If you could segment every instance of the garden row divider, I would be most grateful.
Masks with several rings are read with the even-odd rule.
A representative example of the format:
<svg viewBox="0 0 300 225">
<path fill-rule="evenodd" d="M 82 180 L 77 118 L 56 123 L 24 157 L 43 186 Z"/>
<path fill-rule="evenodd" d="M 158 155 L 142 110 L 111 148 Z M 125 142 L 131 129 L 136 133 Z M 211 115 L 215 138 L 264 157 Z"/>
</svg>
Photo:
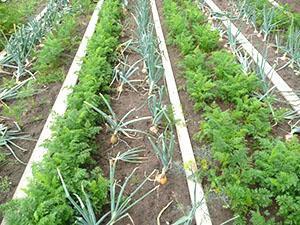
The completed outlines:
<svg viewBox="0 0 300 225">
<path fill-rule="evenodd" d="M 237 40 L 246 51 L 252 58 L 256 64 L 260 65 L 264 65 L 264 72 L 265 74 L 286 100 L 297 114 L 300 114 L 300 99 L 293 91 L 290 87 L 281 77 L 260 53 L 256 49 L 241 32 L 228 18 L 224 17 L 222 20 L 222 22 L 227 29 L 229 28 Z M 211 8 L 212 12 L 221 14 L 222 12 L 216 4 L 211 0 L 205 0 L 206 4 Z"/>
<path fill-rule="evenodd" d="M 85 56 L 88 43 L 89 40 L 93 35 L 95 31 L 99 16 L 99 13 L 102 7 L 104 0 L 100 0 L 97 4 L 87 27 L 76 54 L 70 67 L 67 75 L 65 79 L 58 95 L 41 133 L 34 149 L 20 181 L 14 194 L 13 199 L 25 198 L 26 194 L 24 190 L 27 186 L 32 176 L 32 165 L 41 161 L 48 150 L 42 145 L 45 140 L 51 139 L 51 128 L 57 116 L 62 116 L 66 112 L 67 106 L 67 99 L 69 95 L 73 92 L 73 87 L 77 84 L 78 78 L 78 73 L 80 70 Z M 5 217 L 0 225 L 5 225 Z"/>
<path fill-rule="evenodd" d="M 48 9 L 47 5 L 45 8 L 44 6 L 44 8 L 35 18 L 38 22 L 42 17 L 43 19 L 43 17 L 47 11 Z M 0 61 L 4 58 L 6 54 L 5 50 L 2 50 L 0 53 Z"/>
<path fill-rule="evenodd" d="M 201 184 L 189 178 L 197 171 L 197 167 L 191 143 L 189 134 L 185 120 L 175 80 L 164 36 L 162 29 L 158 12 L 155 0 L 151 0 L 151 6 L 154 24 L 159 43 L 159 47 L 161 54 L 164 70 L 170 101 L 172 105 L 174 116 L 176 129 L 182 158 L 184 164 L 192 165 L 191 166 L 190 170 L 186 169 L 185 172 L 189 192 L 192 204 L 201 204 L 197 209 L 195 215 L 196 225 L 212 225 L 205 198 L 203 189 Z"/>
</svg>

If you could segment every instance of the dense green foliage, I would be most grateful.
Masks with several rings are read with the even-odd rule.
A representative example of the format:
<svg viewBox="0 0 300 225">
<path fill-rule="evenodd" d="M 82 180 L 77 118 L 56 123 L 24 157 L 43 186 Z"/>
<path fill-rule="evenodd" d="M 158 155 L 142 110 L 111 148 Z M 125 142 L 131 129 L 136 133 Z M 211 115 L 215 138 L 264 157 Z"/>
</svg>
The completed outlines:
<svg viewBox="0 0 300 225">
<path fill-rule="evenodd" d="M 46 143 L 48 151 L 42 162 L 34 166 L 33 172 L 34 176 L 26 190 L 27 197 L 21 200 L 14 200 L 3 207 L 5 216 L 7 220 L 7 224 L 16 225 L 37 224 L 41 225 L 66 224 L 73 224 L 75 219 L 73 210 L 65 197 L 65 193 L 57 175 L 57 167 L 62 172 L 66 183 L 70 192 L 81 193 L 79 189 L 81 183 L 87 192 L 91 194 L 93 203 L 98 212 L 101 210 L 102 205 L 106 203 L 108 183 L 102 176 L 99 168 L 93 168 L 93 161 L 90 155 L 96 150 L 95 137 L 99 132 L 99 125 L 101 121 L 98 114 L 94 113 L 83 103 L 84 101 L 93 102 L 97 107 L 101 107 L 100 104 L 99 92 L 105 94 L 109 94 L 109 84 L 112 77 L 112 64 L 115 59 L 115 51 L 118 44 L 118 40 L 121 29 L 119 22 L 121 14 L 121 8 L 118 0 L 111 0 L 105 2 L 101 11 L 99 23 L 97 25 L 96 31 L 89 43 L 86 57 L 82 68 L 79 74 L 79 82 L 74 91 L 68 98 L 68 109 L 64 116 L 57 118 L 55 124 L 52 129 L 53 135 L 52 139 Z"/>
<path fill-rule="evenodd" d="M 52 33 L 48 35 L 43 43 L 43 47 L 38 51 L 35 54 L 37 61 L 34 63 L 33 68 L 38 73 L 37 80 L 38 83 L 47 83 L 61 81 L 64 76 L 64 67 L 70 59 L 68 54 L 78 43 L 80 39 L 78 35 L 76 35 L 77 31 L 80 22 L 77 17 L 79 13 L 67 15 L 58 26 Z"/>
<path fill-rule="evenodd" d="M 32 14 L 39 4 L 40 1 L 36 0 L 23 0 L 19 1 L 15 0 L 11 0 L 11 1 L 4 2 L 0 2 L 0 19 L 1 17 L 0 24 L 0 50 L 2 49 L 5 43 L 5 38 L 2 36 L 4 35 L 8 38 L 14 31 L 15 26 L 17 26 L 24 22 L 25 22 L 26 18 L 28 18 L 33 15 Z"/>
<path fill-rule="evenodd" d="M 212 33 L 206 32 L 211 29 L 205 22 L 199 9 L 198 15 L 190 14 L 189 18 L 185 15 L 197 8 L 192 1 L 186 0 L 175 1 L 167 0 L 164 3 L 164 14 L 170 33 L 171 42 L 177 45 L 184 57 L 182 65 L 187 83 L 187 89 L 195 104 L 195 109 L 202 113 L 202 118 L 200 130 L 194 138 L 203 144 L 209 146 L 213 160 L 201 159 L 201 168 L 199 172 L 199 178 L 207 177 L 212 188 L 217 192 L 222 192 L 229 197 L 231 209 L 240 217 L 235 220 L 235 224 L 247 224 L 251 223 L 256 225 L 271 224 L 286 224 L 293 225 L 300 224 L 300 216 L 299 212 L 300 204 L 300 146 L 299 141 L 295 138 L 289 141 L 284 141 L 272 137 L 272 124 L 273 120 L 270 108 L 268 106 L 269 102 L 261 101 L 253 94 L 261 89 L 261 83 L 255 74 L 244 74 L 240 66 L 232 54 L 224 50 L 218 49 L 218 41 L 211 37 Z M 183 36 L 187 40 L 195 40 L 185 45 L 184 41 L 180 43 L 175 41 Z M 201 18 L 202 22 L 194 26 L 194 22 L 197 18 Z M 197 38 L 197 34 L 203 34 L 210 38 Z M 196 41 L 209 40 L 200 44 Z"/>
</svg>

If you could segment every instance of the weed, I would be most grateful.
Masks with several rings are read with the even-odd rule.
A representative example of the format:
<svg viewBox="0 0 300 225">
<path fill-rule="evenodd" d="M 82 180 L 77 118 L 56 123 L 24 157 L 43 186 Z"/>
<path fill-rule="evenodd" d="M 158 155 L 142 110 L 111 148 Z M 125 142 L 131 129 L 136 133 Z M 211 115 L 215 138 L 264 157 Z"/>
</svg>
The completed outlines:
<svg viewBox="0 0 300 225">
<path fill-rule="evenodd" d="M 11 182 L 10 182 L 8 177 L 6 176 L 2 177 L 0 177 L 0 193 L 8 193 L 10 190 L 11 186 Z"/>
</svg>

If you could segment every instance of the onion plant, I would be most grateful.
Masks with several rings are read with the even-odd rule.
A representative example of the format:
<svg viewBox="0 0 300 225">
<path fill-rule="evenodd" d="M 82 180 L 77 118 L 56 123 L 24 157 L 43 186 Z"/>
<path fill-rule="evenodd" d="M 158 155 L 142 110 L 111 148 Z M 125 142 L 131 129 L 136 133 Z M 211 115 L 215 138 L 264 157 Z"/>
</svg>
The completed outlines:
<svg viewBox="0 0 300 225">
<path fill-rule="evenodd" d="M 167 106 L 162 103 L 165 91 L 165 87 L 163 86 L 161 86 L 157 94 L 151 94 L 148 98 L 148 109 L 150 112 L 152 116 L 152 124 L 150 128 L 150 131 L 155 134 L 159 133 L 158 132 L 158 127 L 161 121 L 164 116 L 167 118 L 168 118 L 167 113 Z"/>
<path fill-rule="evenodd" d="M 28 137 L 30 136 L 28 136 L 21 132 L 21 128 L 19 127 L 17 123 L 15 123 L 16 129 L 11 129 L 1 123 L 0 126 L 0 146 L 8 149 L 10 153 L 8 154 L 12 154 L 16 160 L 22 164 L 26 165 L 26 163 L 19 159 L 15 152 L 15 150 L 11 147 L 14 147 L 24 152 L 27 151 L 27 150 L 21 147 L 15 143 L 15 141 L 20 140 L 34 140 Z"/>
<path fill-rule="evenodd" d="M 263 41 L 266 41 L 270 33 L 275 29 L 279 22 L 274 22 L 275 12 L 274 8 L 270 8 L 265 5 L 263 9 L 263 22 L 261 27 L 261 31 L 262 31 L 264 38 L 263 36 Z"/>
<path fill-rule="evenodd" d="M 93 208 L 92 203 L 88 195 L 82 186 L 82 190 L 84 199 L 83 201 L 79 196 L 80 195 L 74 194 L 76 198 L 75 201 L 69 192 L 61 174 L 58 168 L 58 173 L 64 190 L 67 198 L 71 203 L 79 215 L 76 218 L 78 224 L 83 225 L 98 225 L 103 224 L 106 219 L 105 225 L 113 225 L 126 217 L 133 221 L 128 212 L 132 208 L 148 196 L 158 188 L 158 186 L 155 187 L 135 199 L 137 195 L 142 189 L 149 178 L 153 175 L 154 171 L 137 186 L 129 195 L 125 195 L 125 190 L 127 187 L 130 180 L 136 172 L 137 168 L 132 171 L 129 176 L 125 178 L 123 184 L 118 184 L 115 175 L 117 160 L 110 159 L 110 164 L 109 188 L 110 194 L 110 211 L 102 215 L 97 221 L 95 212 Z M 117 187 L 121 187 L 119 193 L 117 193 Z"/>
<path fill-rule="evenodd" d="M 119 64 L 114 68 L 114 76 L 112 81 L 111 84 L 111 86 L 113 82 L 116 81 L 118 82 L 118 86 L 117 89 L 118 95 L 117 99 L 119 99 L 120 96 L 123 91 L 123 88 L 125 84 L 128 84 L 135 92 L 139 92 L 138 91 L 134 86 L 133 83 L 135 82 L 139 82 L 142 80 L 131 80 L 130 78 L 139 68 L 137 65 L 141 60 L 136 61 L 133 65 L 128 65 L 127 62 L 127 57 L 126 57 L 124 62 L 120 60 Z"/>
<path fill-rule="evenodd" d="M 144 132 L 137 129 L 128 128 L 127 126 L 143 120 L 147 120 L 152 118 L 150 116 L 146 117 L 138 118 L 126 121 L 125 121 L 129 116 L 129 115 L 135 111 L 137 110 L 134 108 L 129 111 L 119 120 L 116 115 L 109 103 L 106 99 L 101 93 L 100 95 L 101 97 L 108 109 L 110 114 L 105 113 L 105 112 L 91 104 L 87 102 L 83 102 L 87 105 L 93 109 L 97 112 L 104 118 L 107 123 L 108 126 L 112 133 L 111 140 L 110 138 L 111 144 L 115 144 L 118 142 L 119 138 L 119 133 L 123 133 L 126 137 L 131 138 L 135 138 L 129 133 L 135 133 L 139 132 L 140 133 L 144 133 Z"/>
<path fill-rule="evenodd" d="M 153 150 L 158 158 L 161 162 L 162 166 L 162 172 L 155 177 L 155 181 L 159 182 L 161 184 L 165 184 L 167 181 L 166 173 L 170 167 L 173 159 L 175 143 L 175 138 L 174 134 L 166 129 L 158 138 L 156 142 L 156 144 L 152 139 L 152 138 L 148 136 L 148 139 L 151 145 Z"/>
<path fill-rule="evenodd" d="M 134 147 L 136 148 L 132 148 L 122 153 L 118 152 L 118 153 L 113 159 L 113 160 L 118 161 L 123 161 L 129 163 L 134 163 L 138 164 L 143 162 L 142 161 L 146 159 L 147 157 L 140 156 L 140 153 L 145 152 L 145 149 L 141 147 Z"/>
</svg>

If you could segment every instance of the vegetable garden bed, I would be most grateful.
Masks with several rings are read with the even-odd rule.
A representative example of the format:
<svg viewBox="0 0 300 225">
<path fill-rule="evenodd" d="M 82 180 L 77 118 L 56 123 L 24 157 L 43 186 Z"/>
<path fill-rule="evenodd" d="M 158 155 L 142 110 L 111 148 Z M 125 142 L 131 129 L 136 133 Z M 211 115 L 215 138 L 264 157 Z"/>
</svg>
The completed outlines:
<svg viewBox="0 0 300 225">
<path fill-rule="evenodd" d="M 214 224 L 220 224 L 226 219 L 233 219 L 234 223 L 241 224 L 297 224 L 299 220 L 298 214 L 294 207 L 298 204 L 296 198 L 298 188 L 296 184 L 299 176 L 294 168 L 288 168 L 275 162 L 279 159 L 286 159 L 293 154 L 295 166 L 299 158 L 299 142 L 296 137 L 291 141 L 285 141 L 283 136 L 290 131 L 284 129 L 285 122 L 274 123 L 265 101 L 257 101 L 255 94 L 260 88 L 254 75 L 242 75 L 242 70 L 232 55 L 220 48 L 225 43 L 219 43 L 218 31 L 211 31 L 211 27 L 205 24 L 206 19 L 201 13 L 197 12 L 190 1 L 181 1 L 177 4 L 172 1 L 165 1 L 165 17 L 169 30 L 171 43 L 177 45 L 184 57 L 179 64 L 175 58 L 175 65 L 182 64 L 181 71 L 187 81 L 187 90 L 194 101 L 194 108 L 200 113 L 200 131 L 194 130 L 195 144 L 199 149 L 198 156 L 200 169 L 198 176 L 205 186 L 209 193 L 218 194 L 222 204 L 232 208 L 235 215 L 231 216 L 229 212 L 221 212 L 218 201 L 208 199 L 208 204 L 212 219 Z M 274 182 L 278 182 L 283 174 L 296 179 L 293 181 L 281 180 L 281 188 L 276 189 Z M 293 207 L 289 207 L 282 200 L 287 198 L 295 199 Z M 194 121 L 187 125 L 194 127 Z M 181 11 L 182 15 L 174 13 Z M 286 186 L 291 190 L 286 192 Z M 206 28 L 208 32 L 203 32 Z M 261 177 L 256 177 L 259 173 Z"/>
<path fill-rule="evenodd" d="M 16 198 L 1 206 L 6 225 L 57 224 L 113 225 L 118 224 L 160 225 L 164 224 L 181 225 L 223 225 L 227 224 L 280 225 L 295 225 L 300 223 L 299 180 L 300 151 L 298 117 L 297 113 L 288 114 L 289 106 L 275 89 L 270 86 L 262 66 L 248 65 L 246 52 L 239 55 L 240 46 L 227 30 L 220 39 L 220 33 L 224 27 L 212 19 L 208 9 L 204 4 L 189 0 L 158 0 L 154 1 L 140 0 L 103 0 L 96 5 L 101 8 L 94 35 L 88 42 L 86 56 L 81 45 L 78 51 L 85 55 L 84 61 L 75 57 L 69 73 L 76 73 L 74 79 L 67 76 L 64 86 L 71 79 L 73 88 L 65 92 L 63 99 L 56 99 L 54 112 L 61 103 L 62 109 L 56 117 L 50 114 L 46 128 L 48 140 L 38 150 L 43 151 L 38 160 L 32 159 L 26 170 L 25 181 L 17 191 Z M 2 111 L 6 117 L 14 113 L 15 118 L 27 133 L 31 132 L 38 136 L 47 115 L 69 66 L 78 44 L 75 34 L 81 35 L 89 16 L 91 3 L 78 1 L 83 3 L 85 10 L 65 15 L 62 20 L 37 48 L 32 67 L 36 72 L 35 90 L 47 86 L 51 92 L 41 91 L 27 98 L 39 108 L 45 98 L 54 97 L 46 106 L 39 122 L 32 123 L 32 114 L 35 118 L 40 111 L 31 109 L 27 114 L 16 114 L 17 110 L 7 111 L 4 104 Z M 296 85 L 298 81 L 293 68 L 285 67 L 279 74 L 293 77 L 289 84 Z M 22 104 L 23 98 L 5 102 L 10 108 L 17 107 L 24 109 L 24 104 L 33 107 L 27 100 Z M 251 40 L 257 48 L 263 49 L 264 43 L 258 36 Z M 31 93 L 29 82 L 19 93 Z M 10 172 L 17 168 L 16 163 L 11 166 L 3 165 Z M 27 160 L 29 152 L 17 160 Z M 249 29 L 243 27 L 240 31 L 248 33 Z M 237 21 L 237 25 L 244 25 L 244 21 Z M 29 147 L 35 143 L 25 141 Z M 91 20 L 96 21 L 95 11 Z M 15 143 L 23 146 L 24 141 Z M 215 1 L 222 5 L 225 1 Z M 166 47 L 164 36 L 168 39 Z M 7 84 L 4 78 L 2 86 Z M 24 69 L 22 74 L 29 73 Z M 277 57 L 272 56 L 270 62 Z M 289 71 L 294 75 L 286 75 Z"/>
</svg>

